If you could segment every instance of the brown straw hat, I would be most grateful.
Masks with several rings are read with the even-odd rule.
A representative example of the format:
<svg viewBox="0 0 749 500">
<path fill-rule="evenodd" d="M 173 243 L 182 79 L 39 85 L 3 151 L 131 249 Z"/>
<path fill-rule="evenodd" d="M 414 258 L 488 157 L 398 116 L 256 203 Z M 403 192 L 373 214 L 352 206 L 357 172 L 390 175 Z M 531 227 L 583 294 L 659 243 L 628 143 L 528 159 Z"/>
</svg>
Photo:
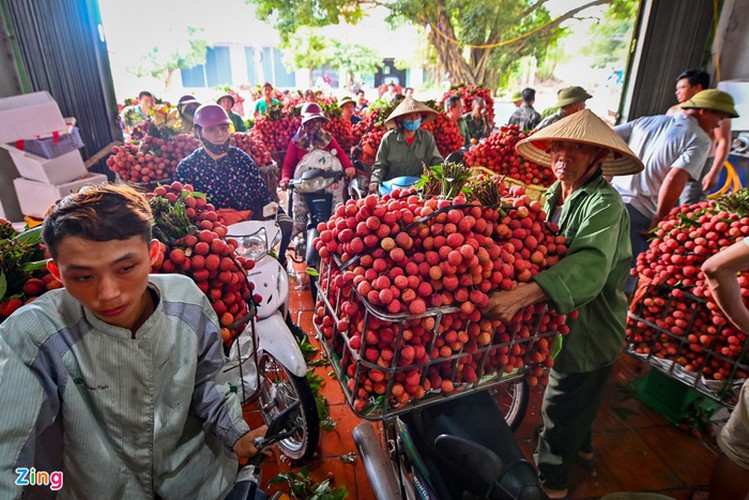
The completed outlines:
<svg viewBox="0 0 749 500">
<path fill-rule="evenodd" d="M 411 97 L 407 95 L 391 113 L 385 121 L 385 126 L 389 128 L 395 128 L 396 124 L 394 120 L 399 117 L 412 113 L 422 113 L 422 124 L 427 123 L 437 118 L 438 112 L 421 102 L 415 100 Z"/>
<path fill-rule="evenodd" d="M 516 149 L 525 159 L 544 166 L 551 166 L 551 161 L 548 144 L 552 141 L 565 141 L 583 143 L 607 149 L 611 152 L 605 157 L 602 164 L 603 174 L 608 176 L 637 174 L 644 169 L 643 163 L 630 149 L 626 143 L 601 119 L 590 110 L 584 109 L 552 124 L 529 137 L 517 143 Z"/>
</svg>

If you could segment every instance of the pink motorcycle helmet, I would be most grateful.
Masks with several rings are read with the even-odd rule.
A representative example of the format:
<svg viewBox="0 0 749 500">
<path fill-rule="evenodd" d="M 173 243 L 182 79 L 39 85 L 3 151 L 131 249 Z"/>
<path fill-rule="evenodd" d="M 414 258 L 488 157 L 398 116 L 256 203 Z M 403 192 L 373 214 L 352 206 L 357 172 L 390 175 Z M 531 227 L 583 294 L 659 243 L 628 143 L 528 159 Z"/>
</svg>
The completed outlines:
<svg viewBox="0 0 749 500">
<path fill-rule="evenodd" d="M 231 120 L 225 111 L 219 104 L 203 104 L 197 109 L 194 115 L 194 124 L 202 128 L 224 124 L 231 125 Z"/>
</svg>

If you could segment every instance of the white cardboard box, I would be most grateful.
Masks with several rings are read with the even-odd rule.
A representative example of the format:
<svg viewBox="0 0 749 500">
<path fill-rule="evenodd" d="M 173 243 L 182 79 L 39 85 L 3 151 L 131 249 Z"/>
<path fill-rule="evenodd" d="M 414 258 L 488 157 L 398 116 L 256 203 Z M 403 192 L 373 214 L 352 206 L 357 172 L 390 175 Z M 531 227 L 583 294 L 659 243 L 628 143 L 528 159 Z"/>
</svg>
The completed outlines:
<svg viewBox="0 0 749 500">
<path fill-rule="evenodd" d="M 107 182 L 107 176 L 102 174 L 93 174 L 89 173 L 78 179 L 63 184 L 57 185 L 39 182 L 23 178 L 15 178 L 14 184 L 19 203 L 23 215 L 39 218 L 43 218 L 49 206 L 61 198 L 69 194 L 76 192 L 83 186 L 99 184 Z"/>
<path fill-rule="evenodd" d="M 741 80 L 724 80 L 718 83 L 717 88 L 728 93 L 733 97 L 735 104 L 735 108 L 740 118 L 731 119 L 731 127 L 732 131 L 745 131 L 749 130 L 749 79 Z"/>
<path fill-rule="evenodd" d="M 64 129 L 66 124 L 58 105 L 49 93 L 45 91 L 19 95 L 0 99 L 0 143 L 9 143 L 24 139 L 31 139 L 49 136 L 55 131 Z"/>
<path fill-rule="evenodd" d="M 10 145 L 0 144 L 0 146 L 9 151 L 11 157 L 20 175 L 27 179 L 52 184 L 62 184 L 78 178 L 88 173 L 79 150 L 75 150 L 55 158 L 47 159 L 18 149 Z"/>
</svg>

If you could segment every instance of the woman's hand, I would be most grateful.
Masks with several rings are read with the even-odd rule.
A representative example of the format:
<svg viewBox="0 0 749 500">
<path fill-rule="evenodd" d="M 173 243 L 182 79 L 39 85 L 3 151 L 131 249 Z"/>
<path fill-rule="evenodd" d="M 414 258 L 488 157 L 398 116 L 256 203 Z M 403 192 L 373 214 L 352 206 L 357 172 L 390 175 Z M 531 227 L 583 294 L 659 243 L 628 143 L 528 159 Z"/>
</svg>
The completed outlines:
<svg viewBox="0 0 749 500">
<path fill-rule="evenodd" d="M 281 191 L 286 191 L 289 185 L 289 180 L 287 179 L 282 179 L 279 183 L 279 187 L 283 190 Z"/>
<path fill-rule="evenodd" d="M 352 167 L 350 167 L 345 169 L 345 173 L 346 177 L 350 179 L 354 177 L 356 173 L 356 169 Z"/>
<path fill-rule="evenodd" d="M 378 192 L 379 187 L 379 183 L 375 182 L 373 182 L 369 184 L 369 193 L 372 194 L 377 194 Z"/>
</svg>

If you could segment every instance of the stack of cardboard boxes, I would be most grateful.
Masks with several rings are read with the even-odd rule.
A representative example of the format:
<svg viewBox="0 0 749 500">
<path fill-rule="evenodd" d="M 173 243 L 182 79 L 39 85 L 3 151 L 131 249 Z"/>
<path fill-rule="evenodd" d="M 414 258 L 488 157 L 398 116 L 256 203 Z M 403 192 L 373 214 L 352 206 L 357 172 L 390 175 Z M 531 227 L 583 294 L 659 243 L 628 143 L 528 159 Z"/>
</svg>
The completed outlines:
<svg viewBox="0 0 749 500">
<path fill-rule="evenodd" d="M 74 119 L 64 119 L 58 105 L 46 91 L 0 99 L 0 146 L 8 151 L 21 177 L 13 181 L 21 211 L 25 216 L 42 219 L 48 207 L 59 199 L 87 185 L 97 184 L 108 181 L 105 175 L 88 173 L 79 150 L 83 145 L 78 130 L 74 126 Z"/>
</svg>

